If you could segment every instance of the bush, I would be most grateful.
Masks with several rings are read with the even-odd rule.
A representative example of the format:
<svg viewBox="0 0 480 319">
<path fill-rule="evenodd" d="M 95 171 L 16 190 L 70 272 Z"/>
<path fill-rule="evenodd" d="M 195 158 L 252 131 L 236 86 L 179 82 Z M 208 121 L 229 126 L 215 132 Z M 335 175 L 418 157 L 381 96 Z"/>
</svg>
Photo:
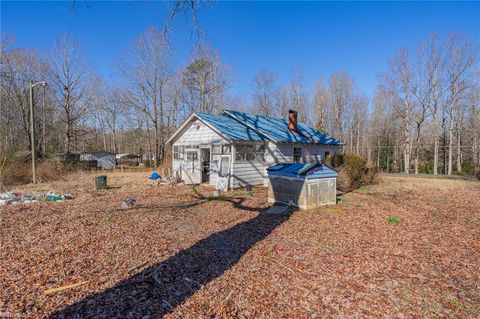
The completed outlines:
<svg viewBox="0 0 480 319">
<path fill-rule="evenodd" d="M 351 191 L 365 185 L 370 185 L 375 183 L 378 172 L 375 166 L 368 165 L 368 164 L 366 159 L 360 156 L 351 154 L 336 154 L 326 158 L 326 164 L 329 165 L 338 170 L 337 186 L 341 191 L 346 192 Z"/>
<path fill-rule="evenodd" d="M 29 152 L 10 152 L 8 153 L 4 153 L 0 155 L 0 185 L 9 186 L 27 184 L 32 181 L 31 156 Z M 67 172 L 66 168 L 62 163 L 53 161 L 48 159 L 46 160 L 41 160 L 37 162 L 37 178 L 38 182 L 48 182 L 61 179 L 64 177 Z"/>
</svg>

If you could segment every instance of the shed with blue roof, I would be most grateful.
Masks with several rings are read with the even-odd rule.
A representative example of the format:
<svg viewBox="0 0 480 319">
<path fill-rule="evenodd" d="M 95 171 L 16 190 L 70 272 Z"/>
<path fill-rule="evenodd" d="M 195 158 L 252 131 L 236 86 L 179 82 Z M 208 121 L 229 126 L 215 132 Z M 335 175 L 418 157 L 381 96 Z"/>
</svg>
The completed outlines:
<svg viewBox="0 0 480 319">
<path fill-rule="evenodd" d="M 267 168 L 268 176 L 270 181 L 268 195 L 268 202 L 273 203 L 278 202 L 299 207 L 302 209 L 314 209 L 324 205 L 331 205 L 336 204 L 336 182 L 337 172 L 332 168 L 324 164 L 318 163 L 280 163 Z"/>
<path fill-rule="evenodd" d="M 341 150 L 343 143 L 303 123 L 297 121 L 296 112 L 290 111 L 288 118 L 282 119 L 229 110 L 224 110 L 218 115 L 197 112 L 188 117 L 166 142 L 172 146 L 173 156 L 173 172 L 177 175 L 187 184 L 208 183 L 220 189 L 226 189 L 240 187 L 248 185 L 265 185 L 269 183 L 266 168 L 277 163 L 320 163 L 329 155 Z"/>
</svg>

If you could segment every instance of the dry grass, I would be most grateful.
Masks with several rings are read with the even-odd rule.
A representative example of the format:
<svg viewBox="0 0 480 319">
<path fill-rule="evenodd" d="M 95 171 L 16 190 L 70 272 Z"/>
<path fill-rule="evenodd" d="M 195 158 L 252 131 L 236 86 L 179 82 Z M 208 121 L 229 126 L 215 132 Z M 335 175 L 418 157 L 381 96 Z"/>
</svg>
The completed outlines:
<svg viewBox="0 0 480 319">
<path fill-rule="evenodd" d="M 453 179 L 426 177 L 404 176 L 406 177 L 396 176 L 392 176 L 384 175 L 380 178 L 382 179 L 382 184 L 385 186 L 395 185 L 395 187 L 412 190 L 419 189 L 448 190 L 457 190 L 464 189 L 473 190 L 478 189 L 479 185 L 478 181 L 471 180 Z"/>
<path fill-rule="evenodd" d="M 310 212 L 296 212 L 287 218 L 263 213 L 266 204 L 266 191 L 262 188 L 255 189 L 254 196 L 246 196 L 242 190 L 230 192 L 218 200 L 208 200 L 211 188 L 199 187 L 194 191 L 187 186 L 163 187 L 149 186 L 148 172 L 107 172 L 112 189 L 99 192 L 92 190 L 94 173 L 75 174 L 62 181 L 25 189 L 53 189 L 77 194 L 76 200 L 59 203 L 42 203 L 29 206 L 9 206 L 2 210 L 2 258 L 0 274 L 4 279 L 0 285 L 0 309 L 34 318 L 57 316 L 88 318 L 199 318 L 467 318 L 480 318 L 480 182 L 384 176 L 381 183 L 346 194 L 337 205 Z M 85 281 L 87 284 L 49 296 L 42 294 L 45 290 Z M 135 196 L 139 205 L 130 209 L 120 209 L 120 200 Z"/>
<path fill-rule="evenodd" d="M 61 179 L 40 183 L 36 185 L 32 184 L 28 184 L 17 186 L 13 189 L 26 192 L 43 192 L 51 190 L 64 193 L 70 193 L 76 195 L 80 195 L 84 193 L 91 193 L 95 191 L 95 176 L 100 175 L 107 175 L 107 181 L 110 191 L 123 192 L 127 192 L 131 189 L 155 184 L 147 179 L 154 170 L 152 169 L 142 169 L 132 168 L 130 169 L 102 170 L 94 171 L 78 171 L 66 174 Z"/>
</svg>

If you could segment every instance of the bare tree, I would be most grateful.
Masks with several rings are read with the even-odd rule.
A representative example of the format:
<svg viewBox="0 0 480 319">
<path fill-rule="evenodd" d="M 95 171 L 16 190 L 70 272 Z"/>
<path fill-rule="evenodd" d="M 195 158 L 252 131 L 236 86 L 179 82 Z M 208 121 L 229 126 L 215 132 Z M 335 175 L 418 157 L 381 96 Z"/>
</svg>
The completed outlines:
<svg viewBox="0 0 480 319">
<path fill-rule="evenodd" d="M 412 68 L 409 59 L 409 55 L 407 49 L 403 49 L 399 51 L 394 59 L 389 61 L 389 71 L 384 78 L 384 89 L 389 93 L 393 107 L 397 113 L 402 118 L 403 124 L 403 153 L 404 173 L 409 174 L 410 170 L 411 144 L 411 122 L 414 104 L 411 90 L 413 83 L 413 79 Z"/>
<path fill-rule="evenodd" d="M 346 140 L 345 130 L 348 120 L 347 115 L 351 106 L 352 101 L 353 89 L 354 83 L 350 76 L 343 72 L 335 72 L 330 76 L 329 83 L 329 90 L 330 96 L 329 100 L 330 116 L 331 116 L 330 120 L 332 124 L 331 133 L 341 139 Z"/>
<path fill-rule="evenodd" d="M 172 74 L 171 65 L 171 49 L 164 33 L 156 28 L 152 27 L 136 39 L 130 51 L 120 66 L 121 70 L 129 83 L 127 99 L 127 103 L 131 106 L 141 111 L 144 115 L 146 119 L 146 126 L 149 137 L 153 127 L 154 155 L 154 163 L 157 167 L 164 154 L 164 143 L 166 139 L 165 124 L 166 92 L 167 86 Z"/>
<path fill-rule="evenodd" d="M 448 92 L 447 103 L 447 110 L 449 119 L 448 132 L 448 175 L 451 175 L 453 171 L 453 157 L 454 135 L 454 130 L 458 120 L 461 119 L 460 112 L 460 100 L 471 84 L 469 81 L 473 67 L 476 61 L 476 55 L 477 51 L 471 40 L 467 39 L 460 35 L 456 34 L 450 34 L 446 40 L 445 80 Z"/>
<path fill-rule="evenodd" d="M 275 73 L 267 70 L 262 70 L 255 76 L 254 80 L 253 91 L 254 109 L 257 113 L 261 115 L 270 116 L 274 114 L 274 100 L 275 82 L 277 77 Z"/>
<path fill-rule="evenodd" d="M 82 53 L 78 42 L 70 36 L 66 34 L 62 34 L 54 45 L 51 63 L 52 80 L 57 102 L 60 107 L 62 115 L 61 120 L 64 125 L 64 149 L 68 154 L 72 149 L 76 124 L 83 116 L 91 105 L 91 98 L 89 95 L 89 88 L 92 84 L 90 66 L 86 58 Z"/>
<path fill-rule="evenodd" d="M 219 112 L 223 107 L 223 102 L 224 94 L 228 84 L 228 79 L 226 66 L 221 63 L 219 54 L 206 45 L 201 43 L 192 57 L 192 61 L 183 72 L 183 83 L 185 90 L 185 102 L 188 106 L 191 112 L 197 111 L 211 113 Z"/>
<path fill-rule="evenodd" d="M 426 41 L 421 43 L 419 49 L 419 69 L 423 87 L 419 96 L 423 112 L 425 107 L 428 107 L 433 119 L 433 129 L 432 127 L 434 142 L 433 165 L 433 174 L 438 175 L 439 159 L 440 135 L 439 128 L 439 117 L 441 104 L 443 100 L 444 90 L 441 73 L 442 71 L 442 53 L 443 55 L 442 49 L 439 45 L 439 35 L 435 31 Z M 416 161 L 418 164 L 418 155 Z M 418 165 L 416 168 L 418 172 Z"/>
<path fill-rule="evenodd" d="M 326 132 L 327 116 L 329 97 L 328 89 L 325 85 L 322 79 L 318 79 L 315 84 L 314 90 L 313 103 L 313 110 L 316 114 L 317 119 L 316 122 L 316 128 L 322 132 Z"/>
<path fill-rule="evenodd" d="M 308 108 L 309 104 L 307 93 L 305 87 L 305 79 L 303 71 L 299 66 L 292 71 L 291 76 L 291 80 L 288 86 L 289 87 L 290 103 L 290 108 L 297 111 L 300 120 L 309 124 L 314 124 L 309 122 L 311 122 L 311 118 L 307 116 L 309 112 Z"/>
<path fill-rule="evenodd" d="M 361 145 L 366 143 L 365 137 L 367 137 L 366 130 L 366 126 L 368 119 L 368 103 L 369 105 L 368 97 L 364 94 L 356 94 L 353 96 L 352 103 L 350 137 L 351 150 L 357 155 L 361 155 Z"/>
</svg>

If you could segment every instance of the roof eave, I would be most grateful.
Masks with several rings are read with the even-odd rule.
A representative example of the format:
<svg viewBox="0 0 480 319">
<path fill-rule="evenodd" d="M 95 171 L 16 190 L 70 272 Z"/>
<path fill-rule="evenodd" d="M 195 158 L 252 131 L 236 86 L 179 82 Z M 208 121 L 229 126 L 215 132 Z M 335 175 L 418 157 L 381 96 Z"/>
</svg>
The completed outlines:
<svg viewBox="0 0 480 319">
<path fill-rule="evenodd" d="M 211 125 L 211 124 L 204 120 L 194 112 L 185 120 L 182 124 L 172 135 L 166 142 L 166 144 L 168 144 L 172 142 L 177 136 L 180 132 L 181 132 L 186 128 L 193 118 L 195 118 L 201 122 L 212 130 L 226 140 L 230 142 L 234 142 L 232 141 L 234 140 L 226 136 L 217 129 Z"/>
</svg>

